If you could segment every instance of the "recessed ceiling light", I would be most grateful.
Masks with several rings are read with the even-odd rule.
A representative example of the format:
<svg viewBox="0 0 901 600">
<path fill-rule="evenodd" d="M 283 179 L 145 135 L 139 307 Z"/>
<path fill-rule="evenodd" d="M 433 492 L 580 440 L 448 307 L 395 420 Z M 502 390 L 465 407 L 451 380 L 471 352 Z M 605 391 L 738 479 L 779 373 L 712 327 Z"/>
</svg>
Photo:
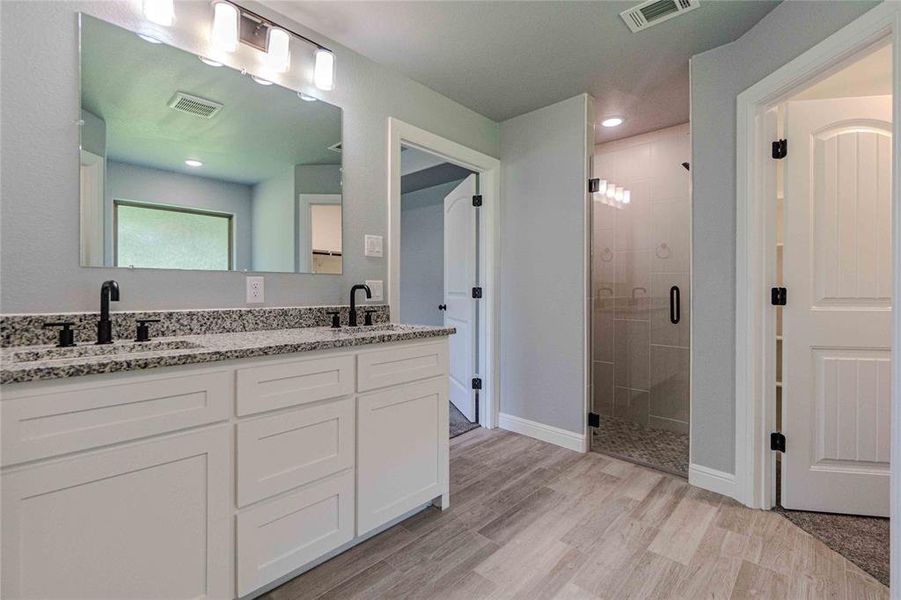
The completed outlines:
<svg viewBox="0 0 901 600">
<path fill-rule="evenodd" d="M 317 101 L 317 98 L 313 96 L 306 94 L 302 92 L 297 92 L 298 97 L 302 100 L 308 102 L 313 102 Z"/>
<path fill-rule="evenodd" d="M 193 159 L 188 159 L 184 161 L 186 165 L 192 167 L 199 167 L 203 165 L 201 161 Z"/>
<path fill-rule="evenodd" d="M 601 123 L 602 126 L 610 128 L 611 127 L 615 127 L 620 125 L 623 123 L 623 119 L 619 117 L 613 117 L 603 120 Z"/>
<path fill-rule="evenodd" d="M 145 34 L 138 33 L 137 36 L 143 40 L 149 43 L 154 44 L 162 44 L 162 41 L 159 40 L 149 35 Z"/>
<path fill-rule="evenodd" d="M 223 63 L 214 60 L 199 54 L 198 58 L 204 63 L 210 66 L 219 67 L 223 66 Z"/>
<path fill-rule="evenodd" d="M 251 75 L 252 80 L 257 83 L 261 85 L 266 86 L 272 85 L 272 82 L 262 78 L 255 75 Z"/>
</svg>

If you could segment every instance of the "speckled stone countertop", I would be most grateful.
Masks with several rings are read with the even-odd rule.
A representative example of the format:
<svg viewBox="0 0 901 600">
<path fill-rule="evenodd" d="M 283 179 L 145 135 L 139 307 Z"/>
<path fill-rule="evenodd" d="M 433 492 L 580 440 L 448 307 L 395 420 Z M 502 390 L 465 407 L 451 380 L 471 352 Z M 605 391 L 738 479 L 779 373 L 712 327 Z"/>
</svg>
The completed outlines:
<svg viewBox="0 0 901 600">
<path fill-rule="evenodd" d="M 445 336 L 455 333 L 455 328 L 381 323 L 370 327 L 341 328 L 311 327 L 157 338 L 146 343 L 120 342 L 105 346 L 82 344 L 73 348 L 56 348 L 52 345 L 8 347 L 0 349 L 0 384 L 7 384 L 75 377 L 94 374 L 141 370 L 163 367 L 296 353 Z"/>
</svg>

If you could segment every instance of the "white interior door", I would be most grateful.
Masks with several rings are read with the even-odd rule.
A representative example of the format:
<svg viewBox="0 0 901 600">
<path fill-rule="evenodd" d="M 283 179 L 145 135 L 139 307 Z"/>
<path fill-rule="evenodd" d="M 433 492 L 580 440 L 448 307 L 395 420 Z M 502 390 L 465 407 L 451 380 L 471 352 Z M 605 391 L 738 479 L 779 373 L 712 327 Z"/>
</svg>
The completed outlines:
<svg viewBox="0 0 901 600">
<path fill-rule="evenodd" d="M 783 314 L 783 430 L 788 441 L 783 460 L 782 504 L 787 508 L 867 515 L 889 516 L 889 498 L 891 315 L 891 96 L 788 102 L 786 109 L 788 152 L 786 160 L 784 279 L 788 294 Z"/>
<path fill-rule="evenodd" d="M 471 203 L 477 189 L 477 177 L 474 173 L 460 183 L 444 200 L 444 257 L 445 325 L 456 327 L 456 334 L 449 337 L 449 370 L 450 378 L 449 393 L 450 401 L 471 421 L 476 422 L 475 392 L 472 388 L 472 379 L 476 372 L 476 335 L 477 301 L 472 298 L 472 288 L 477 285 L 477 229 L 476 210 Z"/>
</svg>

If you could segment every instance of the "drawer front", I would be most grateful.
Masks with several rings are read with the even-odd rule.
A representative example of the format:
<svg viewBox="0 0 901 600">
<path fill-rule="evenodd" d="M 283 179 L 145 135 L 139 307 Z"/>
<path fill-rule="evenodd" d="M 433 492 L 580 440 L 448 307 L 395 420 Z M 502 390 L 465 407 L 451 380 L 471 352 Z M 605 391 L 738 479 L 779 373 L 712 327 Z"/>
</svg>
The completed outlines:
<svg viewBox="0 0 901 600">
<path fill-rule="evenodd" d="M 347 395 L 353 393 L 354 379 L 354 359 L 352 355 L 339 356 L 311 359 L 241 369 L 237 370 L 237 414 L 240 416 L 303 404 Z"/>
<path fill-rule="evenodd" d="M 293 571 L 350 541 L 354 534 L 354 478 L 352 470 L 348 470 L 290 494 L 240 512 L 237 517 L 237 567 L 238 595 L 243 596 Z"/>
<path fill-rule="evenodd" d="M 358 396 L 357 522 L 357 534 L 362 535 L 447 492 L 448 478 L 448 381 L 446 376 Z"/>
<path fill-rule="evenodd" d="M 448 353 L 446 340 L 441 342 L 391 348 L 387 347 L 360 353 L 357 360 L 358 374 L 357 389 L 362 392 L 425 379 L 441 375 L 447 374 Z"/>
<path fill-rule="evenodd" d="M 156 377 L 125 383 L 96 386 L 77 385 L 68 388 L 3 400 L 2 405 L 2 465 L 8 465 L 83 450 L 221 421 L 228 419 L 234 396 L 233 374 L 227 371 L 162 378 Z"/>
<path fill-rule="evenodd" d="M 240 423 L 237 426 L 237 481 L 238 506 L 243 506 L 333 474 L 353 466 L 354 462 L 354 398 L 346 398 Z"/>
</svg>

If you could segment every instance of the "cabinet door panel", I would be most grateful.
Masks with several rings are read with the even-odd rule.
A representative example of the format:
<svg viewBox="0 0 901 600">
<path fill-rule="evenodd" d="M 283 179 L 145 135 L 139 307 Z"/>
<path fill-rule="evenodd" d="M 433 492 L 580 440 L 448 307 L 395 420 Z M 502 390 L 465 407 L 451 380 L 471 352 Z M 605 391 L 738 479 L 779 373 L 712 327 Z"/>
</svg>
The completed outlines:
<svg viewBox="0 0 901 600">
<path fill-rule="evenodd" d="M 2 442 L 2 461 L 4 466 L 169 432 L 228 419 L 234 396 L 233 374 L 229 370 L 185 376 L 150 377 L 106 385 L 77 385 L 58 390 L 12 397 L 3 401 Z"/>
<path fill-rule="evenodd" d="M 348 542 L 354 537 L 354 482 L 352 469 L 240 512 L 237 518 L 237 543 L 238 595 L 243 596 L 297 569 Z"/>
<path fill-rule="evenodd" d="M 288 412 L 239 423 L 237 427 L 238 505 L 243 506 L 354 466 L 354 402 L 352 397 L 316 405 L 304 407 Z"/>
<path fill-rule="evenodd" d="M 357 534 L 363 534 L 445 493 L 447 488 L 448 432 L 448 382 L 445 376 L 361 396 L 358 399 L 358 434 L 357 489 L 358 499 Z"/>
<path fill-rule="evenodd" d="M 119 600 L 157 598 L 222 598 L 231 596 L 230 437 L 227 425 L 203 431 L 97 452 L 62 461 L 7 472 L 2 475 L 3 553 L 3 598 L 115 598 Z"/>
</svg>

